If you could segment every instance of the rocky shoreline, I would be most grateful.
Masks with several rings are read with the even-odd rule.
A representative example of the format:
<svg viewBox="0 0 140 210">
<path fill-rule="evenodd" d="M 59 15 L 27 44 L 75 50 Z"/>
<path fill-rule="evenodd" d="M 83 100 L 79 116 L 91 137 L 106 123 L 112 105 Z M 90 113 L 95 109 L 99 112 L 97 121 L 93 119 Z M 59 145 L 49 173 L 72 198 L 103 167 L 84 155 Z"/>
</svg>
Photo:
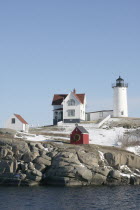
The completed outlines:
<svg viewBox="0 0 140 210">
<path fill-rule="evenodd" d="M 140 185 L 140 157 L 130 152 L 120 149 L 113 147 L 104 147 L 96 145 L 83 145 L 77 146 L 68 144 L 48 143 L 28 143 L 20 139 L 15 140 L 14 137 L 10 139 L 4 137 L 0 139 L 0 185 L 30 186 L 37 185 L 50 185 L 73 186 L 105 185 L 130 185 L 128 184 L 136 185 Z"/>
</svg>

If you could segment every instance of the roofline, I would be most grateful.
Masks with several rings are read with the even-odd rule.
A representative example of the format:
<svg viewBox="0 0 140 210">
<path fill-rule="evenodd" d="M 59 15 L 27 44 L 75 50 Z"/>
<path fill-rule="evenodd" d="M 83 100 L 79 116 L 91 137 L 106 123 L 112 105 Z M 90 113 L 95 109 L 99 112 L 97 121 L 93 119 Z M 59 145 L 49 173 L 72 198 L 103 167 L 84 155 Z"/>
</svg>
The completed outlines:
<svg viewBox="0 0 140 210">
<path fill-rule="evenodd" d="M 81 103 L 82 103 L 76 94 L 77 93 L 71 92 L 77 100 Z"/>
<path fill-rule="evenodd" d="M 27 124 L 28 126 L 28 122 L 24 120 L 24 119 L 21 115 L 13 113 L 15 114 L 13 114 L 21 123 L 26 125 Z"/>
<path fill-rule="evenodd" d="M 85 112 L 88 113 L 96 113 L 101 112 L 105 112 L 114 111 L 112 110 L 101 110 L 101 111 L 89 112 Z"/>
</svg>

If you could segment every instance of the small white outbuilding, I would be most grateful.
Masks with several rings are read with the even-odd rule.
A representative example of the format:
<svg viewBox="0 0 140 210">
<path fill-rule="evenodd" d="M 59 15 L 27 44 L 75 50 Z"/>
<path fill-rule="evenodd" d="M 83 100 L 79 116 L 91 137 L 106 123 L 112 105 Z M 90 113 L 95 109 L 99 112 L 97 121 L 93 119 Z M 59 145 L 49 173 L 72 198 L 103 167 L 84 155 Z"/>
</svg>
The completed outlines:
<svg viewBox="0 0 140 210">
<path fill-rule="evenodd" d="M 29 124 L 22 118 L 23 117 L 17 114 L 13 114 L 6 122 L 5 124 L 5 128 L 8 128 L 13 129 L 19 131 L 28 132 L 29 130 Z"/>
</svg>

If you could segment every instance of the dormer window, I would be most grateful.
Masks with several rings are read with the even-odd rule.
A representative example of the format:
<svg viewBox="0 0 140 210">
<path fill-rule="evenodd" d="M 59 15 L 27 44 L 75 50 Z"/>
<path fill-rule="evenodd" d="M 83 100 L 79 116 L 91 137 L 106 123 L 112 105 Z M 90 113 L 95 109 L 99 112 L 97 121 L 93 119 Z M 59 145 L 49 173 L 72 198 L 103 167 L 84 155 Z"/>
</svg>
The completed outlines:
<svg viewBox="0 0 140 210">
<path fill-rule="evenodd" d="M 75 106 L 75 100 L 74 99 L 70 99 L 68 102 L 68 106 Z"/>
</svg>

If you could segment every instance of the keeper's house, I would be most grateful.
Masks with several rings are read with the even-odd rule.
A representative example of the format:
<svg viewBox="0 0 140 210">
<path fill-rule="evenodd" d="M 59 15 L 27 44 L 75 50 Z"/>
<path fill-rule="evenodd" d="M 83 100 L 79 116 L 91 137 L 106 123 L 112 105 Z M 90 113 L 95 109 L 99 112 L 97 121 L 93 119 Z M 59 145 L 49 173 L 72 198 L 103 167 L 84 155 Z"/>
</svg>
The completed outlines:
<svg viewBox="0 0 140 210">
<path fill-rule="evenodd" d="M 85 121 L 85 112 L 86 102 L 86 98 L 85 94 L 77 94 L 75 88 L 73 91 L 68 94 L 55 94 L 53 98 L 52 104 L 53 108 L 53 123 L 55 126 L 58 122 L 62 121 L 65 123 L 78 123 L 82 121 Z"/>
<path fill-rule="evenodd" d="M 13 129 L 19 131 L 28 132 L 29 130 L 29 124 L 22 118 L 23 117 L 17 114 L 13 114 L 6 122 L 5 124 L 5 128 L 8 128 Z"/>
</svg>

